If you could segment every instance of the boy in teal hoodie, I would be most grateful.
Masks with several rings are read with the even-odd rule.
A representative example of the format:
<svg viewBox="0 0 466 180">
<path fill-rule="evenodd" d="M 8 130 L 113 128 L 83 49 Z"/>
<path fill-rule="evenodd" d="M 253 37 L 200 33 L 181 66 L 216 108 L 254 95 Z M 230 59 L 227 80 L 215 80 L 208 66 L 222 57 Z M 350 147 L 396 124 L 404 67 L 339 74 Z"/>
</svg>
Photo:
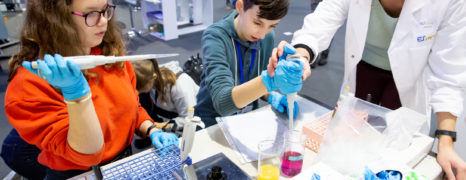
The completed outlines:
<svg viewBox="0 0 466 180">
<path fill-rule="evenodd" d="M 195 108 L 195 115 L 200 117 L 207 126 L 215 124 L 215 117 L 232 115 L 236 113 L 243 113 L 258 107 L 257 99 L 261 97 L 269 102 L 274 108 L 283 113 L 287 110 L 286 96 L 273 91 L 279 89 L 282 93 L 287 94 L 299 91 L 302 86 L 302 66 L 301 62 L 279 61 L 275 74 L 273 78 L 266 72 L 268 61 L 274 46 L 274 34 L 273 29 L 286 14 L 288 10 L 289 0 L 236 0 L 236 9 L 220 21 L 211 25 L 204 31 L 202 39 L 203 65 L 203 71 L 201 77 L 200 89 L 197 96 L 197 104 Z M 284 56 L 295 53 L 295 49 L 290 46 L 285 50 Z M 295 101 L 294 110 L 296 116 L 299 107 Z"/>
</svg>

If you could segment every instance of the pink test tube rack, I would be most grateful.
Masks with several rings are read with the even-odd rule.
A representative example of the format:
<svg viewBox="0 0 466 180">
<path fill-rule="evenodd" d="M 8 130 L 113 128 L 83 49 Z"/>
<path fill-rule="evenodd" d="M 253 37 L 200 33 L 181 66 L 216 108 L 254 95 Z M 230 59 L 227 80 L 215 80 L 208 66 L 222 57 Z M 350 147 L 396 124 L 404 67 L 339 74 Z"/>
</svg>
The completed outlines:
<svg viewBox="0 0 466 180">
<path fill-rule="evenodd" d="M 322 115 L 316 119 L 312 121 L 305 124 L 304 125 L 302 130 L 307 136 L 308 137 L 305 142 L 305 147 L 317 153 L 320 147 L 320 144 L 324 135 L 326 131 L 333 114 L 334 110 L 332 110 Z M 360 112 L 355 112 L 356 114 L 366 121 L 368 120 L 368 115 L 364 113 Z"/>
<path fill-rule="evenodd" d="M 333 110 L 326 113 L 314 120 L 305 124 L 304 125 L 302 131 L 306 134 L 308 138 L 305 142 L 305 146 L 309 149 L 317 153 L 320 147 L 320 144 L 323 136 L 325 132 L 332 117 L 332 115 L 334 111 Z"/>
</svg>

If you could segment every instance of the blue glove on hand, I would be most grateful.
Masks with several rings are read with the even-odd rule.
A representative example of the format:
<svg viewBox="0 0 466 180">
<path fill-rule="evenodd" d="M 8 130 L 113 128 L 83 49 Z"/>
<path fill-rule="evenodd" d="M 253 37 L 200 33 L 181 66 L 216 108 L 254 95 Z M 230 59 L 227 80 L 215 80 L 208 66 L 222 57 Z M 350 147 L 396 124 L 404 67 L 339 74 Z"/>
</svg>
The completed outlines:
<svg viewBox="0 0 466 180">
<path fill-rule="evenodd" d="M 31 72 L 39 76 L 44 79 L 50 84 L 55 87 L 61 89 L 63 95 L 66 100 L 71 100 L 80 98 L 86 95 L 90 92 L 90 88 L 87 81 L 81 71 L 78 65 L 70 61 L 65 60 L 61 55 L 57 54 L 56 53 L 54 57 L 48 54 L 44 56 L 44 60 L 37 60 L 38 69 L 33 69 L 31 62 L 25 61 L 22 64 L 22 66 Z"/>
<path fill-rule="evenodd" d="M 285 94 L 289 94 L 297 92 L 301 90 L 303 81 L 302 79 L 303 73 L 303 66 L 300 61 L 295 61 L 283 60 L 278 63 L 275 73 L 274 77 L 276 86 L 277 86 L 281 93 Z"/>
<path fill-rule="evenodd" d="M 174 144 L 177 146 L 179 145 L 178 137 L 175 134 L 171 133 L 167 133 L 160 130 L 156 130 L 150 134 L 150 136 L 153 146 L 154 146 L 158 149 L 162 148 L 169 145 Z"/>
<path fill-rule="evenodd" d="M 287 97 L 286 96 L 276 92 L 272 92 L 268 97 L 268 103 L 272 105 L 273 109 L 274 108 L 281 113 L 284 113 L 285 109 L 286 111 L 288 116 L 289 110 L 287 101 Z M 294 103 L 293 114 L 293 118 L 297 118 L 296 117 L 299 112 L 299 109 L 298 104 L 295 100 Z"/>
<path fill-rule="evenodd" d="M 278 61 L 285 60 L 288 54 L 294 54 L 296 53 L 296 49 L 294 47 L 289 44 L 288 44 L 284 46 L 283 53 L 281 57 L 280 57 Z"/>
<path fill-rule="evenodd" d="M 273 79 L 265 69 L 261 75 L 263 82 L 267 89 L 267 93 L 278 89 L 284 94 L 288 94 L 298 92 L 302 87 L 302 82 L 303 66 L 300 61 L 293 61 L 283 60 L 278 63 Z"/>
<path fill-rule="evenodd" d="M 303 66 L 300 61 L 289 61 L 285 60 L 287 55 L 296 53 L 296 49 L 288 44 L 284 46 L 283 55 L 279 59 L 279 61 L 275 70 L 275 74 L 273 78 L 264 70 L 261 75 L 263 82 L 267 89 L 267 93 L 278 89 L 284 94 L 288 94 L 293 93 L 299 91 L 302 87 L 302 82 Z"/>
</svg>

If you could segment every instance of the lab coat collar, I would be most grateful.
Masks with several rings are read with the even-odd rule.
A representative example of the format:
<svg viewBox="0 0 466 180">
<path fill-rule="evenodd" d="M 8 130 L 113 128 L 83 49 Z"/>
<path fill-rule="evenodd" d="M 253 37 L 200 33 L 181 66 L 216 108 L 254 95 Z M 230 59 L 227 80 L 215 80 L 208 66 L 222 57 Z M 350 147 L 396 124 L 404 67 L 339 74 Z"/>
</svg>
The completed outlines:
<svg viewBox="0 0 466 180">
<path fill-rule="evenodd" d="M 406 0 L 404 4 L 403 10 L 404 9 L 406 9 L 409 13 L 413 14 L 427 5 L 430 0 Z"/>
<path fill-rule="evenodd" d="M 401 45 L 399 44 L 411 31 L 415 30 L 418 25 L 420 21 L 418 18 L 419 18 L 416 14 L 420 12 L 430 1 L 431 0 L 406 0 L 404 4 L 399 18 L 398 23 L 395 29 L 394 36 L 393 36 L 391 44 L 389 48 L 389 52 L 393 49 L 395 49 Z"/>
</svg>

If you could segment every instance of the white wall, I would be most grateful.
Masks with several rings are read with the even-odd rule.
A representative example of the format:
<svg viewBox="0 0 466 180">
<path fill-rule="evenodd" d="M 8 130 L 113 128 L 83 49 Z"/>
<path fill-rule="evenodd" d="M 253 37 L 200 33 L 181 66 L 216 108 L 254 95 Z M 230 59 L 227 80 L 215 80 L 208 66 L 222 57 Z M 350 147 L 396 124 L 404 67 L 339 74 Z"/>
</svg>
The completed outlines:
<svg viewBox="0 0 466 180">
<path fill-rule="evenodd" d="M 466 114 L 466 100 L 465 103 L 463 112 L 463 116 L 457 120 L 456 126 L 457 136 L 457 140 L 455 144 L 455 149 L 456 151 L 462 159 L 466 161 Z"/>
</svg>

